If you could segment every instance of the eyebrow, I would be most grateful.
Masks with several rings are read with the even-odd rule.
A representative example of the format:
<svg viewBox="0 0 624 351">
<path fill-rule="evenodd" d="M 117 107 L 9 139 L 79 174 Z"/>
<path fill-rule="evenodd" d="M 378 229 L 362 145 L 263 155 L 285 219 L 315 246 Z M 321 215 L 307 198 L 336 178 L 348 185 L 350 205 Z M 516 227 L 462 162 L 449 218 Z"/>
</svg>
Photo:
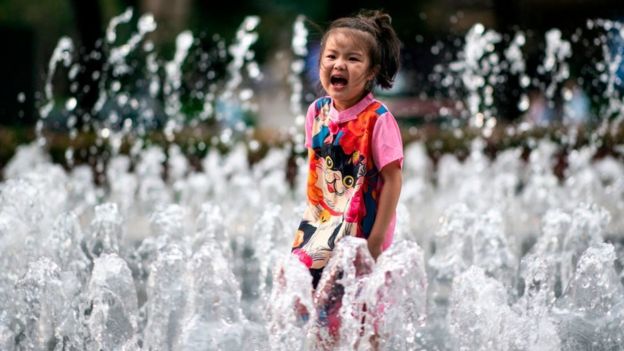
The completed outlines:
<svg viewBox="0 0 624 351">
<path fill-rule="evenodd" d="M 354 55 L 358 56 L 362 56 L 365 54 L 361 51 L 351 51 L 346 53 L 347 56 Z M 334 53 L 338 52 L 338 50 L 328 48 L 328 49 L 325 50 L 328 52 Z"/>
</svg>

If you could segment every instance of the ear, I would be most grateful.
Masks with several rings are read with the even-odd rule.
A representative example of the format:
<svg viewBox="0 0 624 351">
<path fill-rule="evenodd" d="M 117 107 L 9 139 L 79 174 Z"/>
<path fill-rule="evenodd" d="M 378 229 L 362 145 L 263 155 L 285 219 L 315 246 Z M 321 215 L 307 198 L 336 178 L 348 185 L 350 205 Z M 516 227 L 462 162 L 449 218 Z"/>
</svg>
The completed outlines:
<svg viewBox="0 0 624 351">
<path fill-rule="evenodd" d="M 375 79 L 379 71 L 379 65 L 376 65 L 376 66 L 370 69 L 366 77 L 366 90 L 368 91 L 372 91 L 374 87 L 375 83 Z"/>
<path fill-rule="evenodd" d="M 372 83 L 373 81 L 374 83 L 375 78 L 379 72 L 380 68 L 380 66 L 378 65 L 376 65 L 370 69 L 366 78 L 367 81 Z"/>
</svg>

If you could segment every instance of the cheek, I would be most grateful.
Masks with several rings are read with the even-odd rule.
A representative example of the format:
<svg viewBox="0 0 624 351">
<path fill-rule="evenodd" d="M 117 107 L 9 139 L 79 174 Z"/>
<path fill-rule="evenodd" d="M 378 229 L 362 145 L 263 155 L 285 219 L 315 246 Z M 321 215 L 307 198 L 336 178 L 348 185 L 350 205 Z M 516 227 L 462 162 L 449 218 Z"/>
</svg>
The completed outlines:
<svg viewBox="0 0 624 351">
<path fill-rule="evenodd" d="M 371 78 L 371 74 L 366 72 L 362 72 L 362 74 L 355 78 L 358 83 L 363 83 L 368 82 Z"/>
<path fill-rule="evenodd" d="M 319 78 L 321 82 L 321 83 L 325 84 L 325 83 L 329 82 L 329 70 L 322 66 L 320 66 L 319 69 Z"/>
<path fill-rule="evenodd" d="M 342 194 L 343 199 L 347 200 L 348 199 L 352 197 L 354 193 L 354 189 L 352 188 L 344 188 L 343 195 Z"/>
<path fill-rule="evenodd" d="M 319 69 L 322 73 L 323 72 L 331 70 L 332 66 L 331 62 L 329 62 L 325 60 L 321 60 L 319 64 Z"/>
</svg>

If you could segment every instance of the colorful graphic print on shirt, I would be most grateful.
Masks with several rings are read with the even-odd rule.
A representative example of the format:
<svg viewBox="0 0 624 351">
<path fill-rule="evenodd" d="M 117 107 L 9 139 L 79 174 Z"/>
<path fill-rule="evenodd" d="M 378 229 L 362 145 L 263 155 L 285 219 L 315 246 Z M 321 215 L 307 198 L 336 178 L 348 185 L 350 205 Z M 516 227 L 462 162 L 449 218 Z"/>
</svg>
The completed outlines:
<svg viewBox="0 0 624 351">
<path fill-rule="evenodd" d="M 312 147 L 309 152 L 308 205 L 293 242 L 293 253 L 310 268 L 319 269 L 325 266 L 337 241 L 345 235 L 351 235 L 367 238 L 372 228 L 377 208 L 379 173 L 372 159 L 371 144 L 373 130 L 378 117 L 387 111 L 379 102 L 372 103 L 358 114 L 356 118 L 342 123 L 337 123 L 329 118 L 329 105 L 332 101 L 327 98 L 317 100 L 311 139 Z"/>
</svg>

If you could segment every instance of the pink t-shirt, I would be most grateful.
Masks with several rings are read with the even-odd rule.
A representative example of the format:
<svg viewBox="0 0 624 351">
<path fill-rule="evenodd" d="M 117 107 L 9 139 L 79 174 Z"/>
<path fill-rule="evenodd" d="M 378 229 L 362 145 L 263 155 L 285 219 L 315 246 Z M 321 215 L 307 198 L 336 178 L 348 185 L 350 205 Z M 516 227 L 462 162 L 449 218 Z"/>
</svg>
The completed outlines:
<svg viewBox="0 0 624 351">
<path fill-rule="evenodd" d="M 374 126 L 370 143 L 373 161 L 376 168 L 380 171 L 391 162 L 398 161 L 401 168 L 403 161 L 403 148 L 400 130 L 394 117 L 385 106 L 375 99 L 372 94 L 368 94 L 360 102 L 346 110 L 341 111 L 337 111 L 334 107 L 329 97 L 321 98 L 310 105 L 307 112 L 305 124 L 305 145 L 309 148 L 313 148 L 313 139 L 320 131 L 314 131 L 315 119 L 318 121 L 319 115 L 326 115 L 330 120 L 329 125 L 331 130 L 332 123 L 341 124 L 357 118 L 363 113 L 369 112 L 367 108 L 372 104 L 381 105 L 374 110 L 378 113 Z M 396 223 L 396 214 L 394 214 L 387 229 L 384 242 L 382 246 L 384 250 L 388 248 L 392 242 Z M 380 178 L 378 185 L 378 190 L 380 191 L 384 184 Z"/>
</svg>

